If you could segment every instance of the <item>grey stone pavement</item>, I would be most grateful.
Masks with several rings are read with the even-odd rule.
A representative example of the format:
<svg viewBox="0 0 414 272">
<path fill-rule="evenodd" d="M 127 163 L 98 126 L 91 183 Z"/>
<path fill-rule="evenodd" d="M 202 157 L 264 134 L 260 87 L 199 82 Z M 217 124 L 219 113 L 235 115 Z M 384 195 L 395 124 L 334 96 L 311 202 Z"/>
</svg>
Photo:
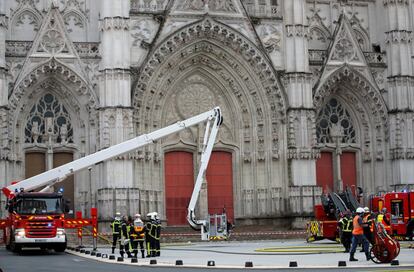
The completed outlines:
<svg viewBox="0 0 414 272">
<path fill-rule="evenodd" d="M 298 268 L 321 268 L 326 269 L 338 267 L 338 261 L 346 261 L 347 267 L 352 267 L 371 268 L 375 267 L 382 268 L 392 266 L 389 264 L 376 264 L 371 261 L 366 261 L 364 253 L 357 251 L 356 256 L 359 260 L 358 262 L 349 262 L 349 253 L 343 253 L 342 246 L 333 242 L 327 241 L 314 242 L 309 244 L 302 240 L 266 240 L 264 241 L 250 241 L 242 242 L 238 241 L 222 242 L 194 242 L 170 244 L 162 244 L 161 253 L 161 257 L 144 259 L 138 258 L 138 264 L 131 264 L 130 259 L 125 258 L 122 264 L 141 265 L 150 265 L 150 260 L 157 260 L 157 266 L 175 266 L 177 260 L 182 260 L 184 267 L 207 267 L 207 261 L 214 261 L 216 267 L 223 268 L 241 268 L 245 267 L 246 262 L 252 262 L 254 268 L 288 268 L 290 262 L 297 262 Z M 406 267 L 408 271 L 414 271 L 414 249 L 408 248 L 409 244 L 404 242 L 401 245 L 401 252 L 397 258 L 400 268 Z M 116 258 L 120 256 L 117 249 L 114 260 L 100 258 L 71 250 L 67 250 L 68 253 L 106 262 L 119 263 Z M 110 255 L 110 247 L 98 248 L 98 252 Z M 91 248 L 86 247 L 85 250 L 91 250 Z"/>
</svg>

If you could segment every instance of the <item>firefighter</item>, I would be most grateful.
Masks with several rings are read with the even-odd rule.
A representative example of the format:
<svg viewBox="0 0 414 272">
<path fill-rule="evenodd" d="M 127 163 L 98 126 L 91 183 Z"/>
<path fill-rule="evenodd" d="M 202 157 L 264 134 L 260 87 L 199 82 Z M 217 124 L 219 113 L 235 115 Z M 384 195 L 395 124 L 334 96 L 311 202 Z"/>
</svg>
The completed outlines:
<svg viewBox="0 0 414 272">
<path fill-rule="evenodd" d="M 340 233 L 341 242 L 345 248 L 345 252 L 347 253 L 351 250 L 350 249 L 352 238 L 352 224 L 353 224 L 350 211 L 345 211 L 341 218 L 338 222 Z"/>
<path fill-rule="evenodd" d="M 137 258 L 138 250 L 138 244 L 140 249 L 142 258 L 145 258 L 145 248 L 144 244 L 145 236 L 144 224 L 142 220 L 141 219 L 141 215 L 139 214 L 135 214 L 134 226 L 133 231 L 133 235 L 130 235 L 133 237 L 132 242 L 132 246 L 133 250 L 134 258 Z"/>
<path fill-rule="evenodd" d="M 155 214 L 153 213 L 148 213 L 147 216 L 148 219 L 145 225 L 145 240 L 147 252 L 147 256 L 145 257 L 155 257 L 155 239 L 156 233 Z"/>
<path fill-rule="evenodd" d="M 391 214 L 387 213 L 387 209 L 384 207 L 381 211 L 381 212 L 377 217 L 377 221 L 378 223 L 382 223 L 384 225 L 384 229 L 386 230 L 389 235 L 391 231 L 390 222 L 389 217 L 390 219 L 390 215 Z"/>
<path fill-rule="evenodd" d="M 363 222 L 364 223 L 363 230 L 365 236 L 370 243 L 373 244 L 373 237 L 374 225 L 374 221 L 372 217 L 372 215 L 368 207 L 365 207 L 364 209 Z"/>
<path fill-rule="evenodd" d="M 156 212 L 155 215 L 155 244 L 154 242 L 155 250 L 155 256 L 160 256 L 160 244 L 161 226 L 161 221 L 159 216 Z"/>
<path fill-rule="evenodd" d="M 365 236 L 364 237 L 363 227 L 364 223 L 363 222 L 364 209 L 362 207 L 358 207 L 356 211 L 356 215 L 353 219 L 353 229 L 352 233 L 353 235 L 352 240 L 352 244 L 350 252 L 350 256 L 349 261 L 357 261 L 359 260 L 354 257 L 358 243 L 362 243 L 363 247 L 366 257 L 367 260 L 370 260 L 369 249 L 369 243 Z"/>
<path fill-rule="evenodd" d="M 112 221 L 110 227 L 111 225 L 113 239 L 112 244 L 112 255 L 113 253 L 114 255 L 117 242 L 117 241 L 121 242 L 121 214 L 118 212 L 117 211 L 114 220 Z"/>
<path fill-rule="evenodd" d="M 132 219 L 131 216 L 124 216 L 124 218 L 121 225 L 121 237 L 124 239 L 122 243 L 121 244 L 121 249 L 120 251 L 121 257 L 124 257 L 124 253 L 126 253 L 128 258 L 130 258 L 132 257 L 131 252 L 131 242 L 130 244 L 131 239 L 130 234 L 131 236 Z M 124 250 L 125 248 L 125 252 Z"/>
</svg>

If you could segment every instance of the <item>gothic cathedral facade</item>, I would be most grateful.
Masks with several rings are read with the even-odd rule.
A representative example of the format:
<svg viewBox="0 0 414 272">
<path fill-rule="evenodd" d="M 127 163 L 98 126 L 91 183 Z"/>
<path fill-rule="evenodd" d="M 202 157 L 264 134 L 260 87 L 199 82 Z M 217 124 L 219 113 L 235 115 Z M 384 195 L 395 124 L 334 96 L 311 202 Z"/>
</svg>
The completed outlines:
<svg viewBox="0 0 414 272">
<path fill-rule="evenodd" d="M 412 31 L 414 24 L 414 0 L 2 0 L 0 4 L 0 186 L 29 177 L 139 135 L 149 132 L 218 106 L 222 109 L 224 120 L 216 142 L 198 205 L 199 214 L 220 213 L 225 209 L 231 221 L 241 224 L 259 223 L 300 227 L 323 192 L 361 188 L 365 197 L 378 192 L 414 187 L 414 84 Z M 186 211 L 199 161 L 204 126 L 199 125 L 130 153 L 98 164 L 69 178 L 55 187 L 63 187 L 65 196 L 71 200 L 73 210 L 82 211 L 87 215 L 90 207 L 98 207 L 100 221 L 110 220 L 116 211 L 129 214 L 157 211 L 168 226 L 185 225 Z M 1 196 L 1 214 L 6 199 Z"/>
</svg>

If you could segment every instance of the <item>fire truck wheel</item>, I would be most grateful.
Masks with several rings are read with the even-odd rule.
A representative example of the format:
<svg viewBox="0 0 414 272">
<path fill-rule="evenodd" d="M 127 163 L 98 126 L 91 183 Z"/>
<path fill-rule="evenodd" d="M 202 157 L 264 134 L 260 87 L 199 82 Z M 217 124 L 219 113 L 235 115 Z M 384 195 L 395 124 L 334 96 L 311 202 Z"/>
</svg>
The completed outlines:
<svg viewBox="0 0 414 272">
<path fill-rule="evenodd" d="M 57 252 L 64 252 L 66 248 L 66 245 L 62 245 L 64 246 L 57 246 L 53 249 Z"/>
<path fill-rule="evenodd" d="M 21 249 L 21 246 L 20 245 L 16 245 L 14 241 L 12 241 L 10 245 L 10 248 L 12 252 L 16 253 L 20 253 Z"/>
</svg>

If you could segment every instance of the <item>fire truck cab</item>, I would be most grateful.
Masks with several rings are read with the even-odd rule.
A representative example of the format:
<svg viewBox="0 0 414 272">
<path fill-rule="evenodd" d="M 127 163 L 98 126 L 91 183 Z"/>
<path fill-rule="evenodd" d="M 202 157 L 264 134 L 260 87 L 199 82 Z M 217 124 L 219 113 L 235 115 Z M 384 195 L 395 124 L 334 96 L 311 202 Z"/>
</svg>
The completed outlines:
<svg viewBox="0 0 414 272">
<path fill-rule="evenodd" d="M 53 249 L 58 252 L 62 252 L 66 249 L 67 240 L 64 225 L 64 212 L 68 212 L 68 207 L 65 203 L 61 193 L 52 193 L 30 192 L 31 193 L 20 192 L 12 199 L 8 203 L 6 207 L 9 213 L 10 227 L 5 230 L 15 235 L 4 235 L 6 247 L 17 253 L 23 247 L 38 247 L 46 249 Z"/>
<path fill-rule="evenodd" d="M 386 208 L 390 218 L 390 231 L 392 235 L 397 236 L 403 236 L 407 237 L 411 239 L 414 233 L 414 192 L 402 191 L 404 192 L 392 192 L 379 195 L 371 197 L 371 208 L 373 212 L 377 213 L 381 212 L 383 208 Z"/>
</svg>

